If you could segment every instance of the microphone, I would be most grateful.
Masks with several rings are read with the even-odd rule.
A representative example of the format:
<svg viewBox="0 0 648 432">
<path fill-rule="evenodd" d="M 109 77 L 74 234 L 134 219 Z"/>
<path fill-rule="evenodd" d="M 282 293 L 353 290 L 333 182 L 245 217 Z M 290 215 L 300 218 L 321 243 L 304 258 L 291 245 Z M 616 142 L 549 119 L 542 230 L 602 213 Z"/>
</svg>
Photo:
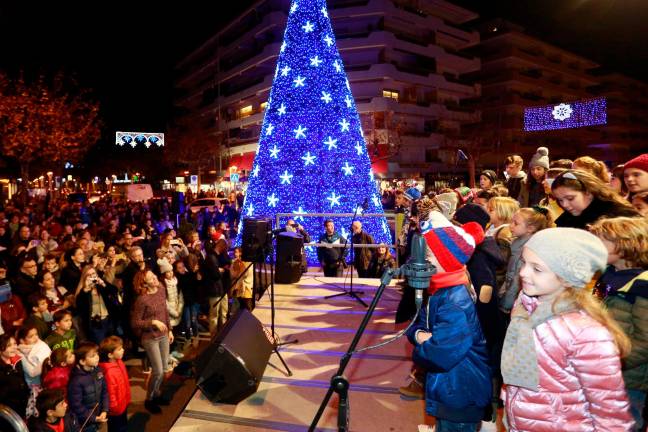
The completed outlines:
<svg viewBox="0 0 648 432">
<path fill-rule="evenodd" d="M 415 233 L 412 239 L 412 249 L 411 256 L 407 263 L 401 266 L 400 271 L 400 275 L 406 276 L 410 286 L 415 289 L 415 299 L 417 310 L 420 310 L 423 300 L 423 292 L 429 288 L 431 276 L 436 273 L 436 269 L 434 265 L 425 260 L 426 247 L 427 247 L 424 237 L 421 234 Z"/>
</svg>

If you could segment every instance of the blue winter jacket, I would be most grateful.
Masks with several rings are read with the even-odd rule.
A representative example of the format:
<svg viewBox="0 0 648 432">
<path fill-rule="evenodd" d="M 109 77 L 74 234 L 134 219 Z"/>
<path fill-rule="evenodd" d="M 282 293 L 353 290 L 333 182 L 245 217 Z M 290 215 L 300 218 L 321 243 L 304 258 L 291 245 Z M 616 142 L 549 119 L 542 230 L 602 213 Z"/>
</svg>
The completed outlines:
<svg viewBox="0 0 648 432">
<path fill-rule="evenodd" d="M 430 415 L 453 422 L 480 422 L 491 399 L 491 373 L 488 364 L 488 353 L 485 340 L 477 316 L 473 300 L 466 287 L 462 285 L 437 290 L 429 299 L 427 306 L 423 308 L 417 321 L 407 333 L 410 342 L 414 345 L 413 361 L 427 370 L 425 387 L 426 403 L 426 412 Z M 432 332 L 432 337 L 422 344 L 416 343 L 415 334 L 419 330 Z"/>
<path fill-rule="evenodd" d="M 105 378 L 102 371 L 99 367 L 95 367 L 92 371 L 87 371 L 76 365 L 71 372 L 67 393 L 69 408 L 80 424 L 83 424 L 87 418 L 91 418 L 88 422 L 88 430 L 92 430 L 96 425 L 94 421 L 102 412 L 109 412 L 109 397 Z M 97 408 L 93 410 L 94 406 L 98 403 Z"/>
</svg>

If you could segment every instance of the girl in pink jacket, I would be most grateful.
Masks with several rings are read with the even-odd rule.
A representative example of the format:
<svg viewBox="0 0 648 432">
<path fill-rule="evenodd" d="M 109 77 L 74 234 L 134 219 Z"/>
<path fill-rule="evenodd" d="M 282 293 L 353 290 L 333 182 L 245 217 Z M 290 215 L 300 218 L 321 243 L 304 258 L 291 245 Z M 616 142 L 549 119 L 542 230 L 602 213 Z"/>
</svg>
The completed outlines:
<svg viewBox="0 0 648 432">
<path fill-rule="evenodd" d="M 607 314 L 591 294 L 583 289 L 596 271 L 605 268 L 608 251 L 598 238 L 583 230 L 568 228 L 551 228 L 535 233 L 523 248 L 520 275 L 522 291 L 513 308 L 502 355 L 502 374 L 506 386 L 501 393 L 505 404 L 505 421 L 510 431 L 529 432 L 551 432 L 558 431 L 581 432 L 610 431 L 626 432 L 634 429 L 621 371 L 620 357 L 629 351 L 629 341 L 620 328 Z"/>
</svg>

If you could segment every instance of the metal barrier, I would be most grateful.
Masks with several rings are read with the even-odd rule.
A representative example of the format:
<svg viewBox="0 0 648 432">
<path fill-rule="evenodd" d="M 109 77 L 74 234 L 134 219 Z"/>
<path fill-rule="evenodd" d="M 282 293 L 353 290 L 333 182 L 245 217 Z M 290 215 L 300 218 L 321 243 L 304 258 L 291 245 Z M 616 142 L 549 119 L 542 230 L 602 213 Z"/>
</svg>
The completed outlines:
<svg viewBox="0 0 648 432">
<path fill-rule="evenodd" d="M 5 405 L 0 404 L 0 417 L 4 419 L 13 427 L 13 431 L 18 432 L 29 432 L 28 428 L 26 424 L 22 418 L 11 408 Z"/>
</svg>

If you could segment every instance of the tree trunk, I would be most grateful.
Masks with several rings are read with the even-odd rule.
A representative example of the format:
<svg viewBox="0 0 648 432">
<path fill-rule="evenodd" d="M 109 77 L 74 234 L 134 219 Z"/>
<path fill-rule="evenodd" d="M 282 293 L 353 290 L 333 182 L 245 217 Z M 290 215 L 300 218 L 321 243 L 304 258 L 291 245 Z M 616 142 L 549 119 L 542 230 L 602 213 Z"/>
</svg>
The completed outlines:
<svg viewBox="0 0 648 432">
<path fill-rule="evenodd" d="M 21 161 L 20 164 L 20 169 L 22 181 L 20 185 L 17 202 L 18 206 L 22 209 L 28 202 L 28 188 L 30 179 L 29 176 L 29 162 Z"/>
</svg>

